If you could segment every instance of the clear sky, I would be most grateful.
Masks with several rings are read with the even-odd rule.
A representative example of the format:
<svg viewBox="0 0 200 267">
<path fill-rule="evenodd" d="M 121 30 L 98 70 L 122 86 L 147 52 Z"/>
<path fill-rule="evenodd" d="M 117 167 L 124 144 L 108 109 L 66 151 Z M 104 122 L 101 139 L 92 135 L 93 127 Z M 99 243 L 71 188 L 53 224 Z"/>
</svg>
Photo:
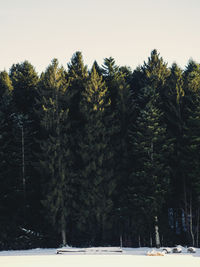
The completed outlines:
<svg viewBox="0 0 200 267">
<path fill-rule="evenodd" d="M 65 67 L 70 60 L 73 53 L 77 50 L 83 52 L 84 62 L 90 67 L 95 58 L 102 65 L 103 59 L 110 56 L 114 57 L 118 65 L 127 65 L 134 68 L 148 58 L 152 49 L 156 48 L 164 59 L 170 66 L 175 60 L 183 69 L 191 57 L 200 63 L 200 0 L 0 0 L 0 70 L 6 69 L 8 71 L 13 63 L 19 63 L 25 60 L 30 61 L 36 68 L 38 72 L 43 71 L 50 63 L 53 58 L 58 58 L 59 62 Z"/>
</svg>

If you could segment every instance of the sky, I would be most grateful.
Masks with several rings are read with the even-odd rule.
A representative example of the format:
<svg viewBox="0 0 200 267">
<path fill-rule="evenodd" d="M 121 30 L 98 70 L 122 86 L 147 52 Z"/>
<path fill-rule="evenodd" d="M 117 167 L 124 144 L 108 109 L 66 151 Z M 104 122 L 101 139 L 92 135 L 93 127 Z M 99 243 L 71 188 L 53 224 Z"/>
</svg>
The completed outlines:
<svg viewBox="0 0 200 267">
<path fill-rule="evenodd" d="M 20 63 L 27 59 L 35 68 L 38 73 L 44 71 L 53 58 L 57 58 L 62 66 L 66 67 L 72 56 L 77 51 L 81 51 L 83 55 L 84 61 L 90 68 L 95 59 L 101 66 L 105 58 L 112 56 L 115 60 L 117 65 L 125 65 L 129 66 L 133 69 L 147 61 L 148 57 L 153 49 L 157 49 L 160 54 L 170 67 L 173 62 L 177 62 L 183 69 L 187 64 L 188 60 L 192 59 L 200 63 L 200 0 L 0 0 L 0 71 L 5 70 L 9 71 L 12 64 Z"/>
</svg>

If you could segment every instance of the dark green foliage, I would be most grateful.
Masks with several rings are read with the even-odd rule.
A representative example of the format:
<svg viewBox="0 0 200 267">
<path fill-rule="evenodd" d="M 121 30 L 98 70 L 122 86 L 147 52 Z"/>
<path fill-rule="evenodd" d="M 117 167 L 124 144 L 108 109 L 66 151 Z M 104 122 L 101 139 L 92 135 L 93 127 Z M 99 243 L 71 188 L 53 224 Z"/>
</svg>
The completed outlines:
<svg viewBox="0 0 200 267">
<path fill-rule="evenodd" d="M 178 244 L 200 246 L 200 227 L 200 108 L 200 65 L 190 59 L 184 71 L 174 64 L 169 68 L 157 51 L 153 50 L 147 61 L 132 72 L 130 68 L 125 66 L 117 66 L 113 57 L 105 58 L 102 68 L 95 61 L 90 71 L 84 64 L 81 52 L 76 52 L 64 70 L 55 58 L 43 74 L 39 77 L 30 63 L 26 61 L 12 66 L 8 75 L 6 71 L 0 72 L 0 231 L 0 249 L 30 248 L 42 246 L 51 247 L 66 244 L 77 246 L 106 245 L 119 245 L 121 240 L 124 246 L 171 246 Z"/>
<path fill-rule="evenodd" d="M 36 91 L 38 81 L 38 77 L 36 72 L 35 71 L 33 66 L 27 61 L 26 61 L 21 64 L 17 64 L 12 66 L 10 70 L 10 76 L 14 88 L 13 92 L 13 96 L 14 102 L 19 113 L 23 113 L 25 114 L 33 112 L 34 104 L 35 103 Z"/>
<path fill-rule="evenodd" d="M 162 124 L 162 112 L 155 106 L 157 95 L 154 90 L 149 87 L 146 87 L 141 90 L 140 94 L 148 101 L 143 109 L 139 113 L 133 125 L 130 135 L 130 141 L 132 145 L 132 160 L 134 163 L 133 171 L 130 177 L 130 182 L 129 195 L 132 204 L 135 208 L 133 214 L 136 212 L 138 221 L 144 218 L 147 220 L 146 226 L 151 234 L 155 216 L 159 215 L 162 209 L 165 200 L 165 196 L 169 183 L 169 168 L 167 159 L 172 149 L 169 142 L 166 138 L 166 126 Z M 138 231 L 145 230 L 140 228 Z"/>
<path fill-rule="evenodd" d="M 116 182 L 113 178 L 113 171 L 110 167 L 112 163 L 113 152 L 110 149 L 111 136 L 109 131 L 106 126 L 106 122 L 108 119 L 109 113 L 106 112 L 110 105 L 107 88 L 101 77 L 97 74 L 95 67 L 93 67 L 90 78 L 82 95 L 81 108 L 85 123 L 83 133 L 80 144 L 80 149 L 83 167 L 82 170 L 82 197 L 86 207 L 83 209 L 86 222 L 86 227 L 85 231 L 90 235 L 92 242 L 102 244 L 106 241 L 106 237 L 111 229 L 110 220 L 113 218 L 110 218 L 113 206 L 112 197 L 115 187 Z"/>
<path fill-rule="evenodd" d="M 11 95 L 13 88 L 12 83 L 7 72 L 5 71 L 1 72 L 0 73 L 0 96 L 1 98 L 5 96 Z"/>
<path fill-rule="evenodd" d="M 39 188 L 37 178 L 37 173 L 34 167 L 38 161 L 35 153 L 38 149 L 38 145 L 36 141 L 36 137 L 38 133 L 39 122 L 35 115 L 35 106 L 36 102 L 35 99 L 37 95 L 37 87 L 39 78 L 33 66 L 27 61 L 22 62 L 24 63 L 13 65 L 10 70 L 10 77 L 13 86 L 12 99 L 12 104 L 13 110 L 12 117 L 15 134 L 15 149 L 16 157 L 14 160 L 17 167 L 16 176 L 18 180 L 21 191 L 21 201 L 23 206 L 22 227 L 27 227 L 27 223 L 31 227 L 38 227 L 36 222 L 37 220 L 37 210 L 40 206 L 38 196 L 34 196 L 33 192 L 33 188 Z M 35 213 L 30 212 L 33 209 Z M 36 197 L 36 201 L 32 200 Z"/>
<path fill-rule="evenodd" d="M 44 188 L 45 196 L 43 203 L 48 213 L 53 225 L 57 228 L 58 232 L 62 234 L 62 241 L 64 246 L 66 243 L 66 232 L 67 220 L 71 209 L 69 204 L 71 201 L 71 181 L 73 178 L 70 171 L 71 164 L 70 145 L 69 137 L 70 125 L 68 114 L 69 114 L 69 110 L 64 100 L 66 95 L 67 85 L 63 69 L 58 67 L 58 60 L 53 60 L 51 65 L 47 69 L 42 78 L 40 85 L 40 98 L 41 112 L 40 116 L 42 127 L 45 132 L 45 138 L 40 141 L 42 153 L 41 154 L 41 166 L 46 177 L 45 184 L 46 182 L 46 188 Z"/>
<path fill-rule="evenodd" d="M 85 90 L 85 86 L 88 78 L 88 73 L 87 68 L 88 67 L 84 66 L 82 55 L 80 52 L 76 52 L 73 56 L 70 63 L 68 65 L 68 71 L 66 76 L 68 84 L 68 88 L 66 93 L 69 111 L 69 118 L 71 126 L 70 132 L 70 136 L 71 140 L 70 141 L 72 149 L 74 156 L 74 166 L 73 164 L 74 175 L 77 176 L 79 175 L 79 168 L 81 168 L 81 164 L 79 152 L 79 146 L 78 146 L 81 133 L 83 129 L 84 121 L 83 117 L 80 110 L 80 103 L 82 94 Z"/>
</svg>

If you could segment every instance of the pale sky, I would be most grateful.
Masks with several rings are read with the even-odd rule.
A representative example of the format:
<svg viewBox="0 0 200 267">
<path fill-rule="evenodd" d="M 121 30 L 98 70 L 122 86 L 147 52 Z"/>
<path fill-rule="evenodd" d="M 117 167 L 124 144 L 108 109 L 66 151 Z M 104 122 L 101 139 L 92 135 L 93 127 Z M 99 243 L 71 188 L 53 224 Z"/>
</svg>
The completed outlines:
<svg viewBox="0 0 200 267">
<path fill-rule="evenodd" d="M 95 58 L 101 66 L 104 58 L 112 56 L 118 65 L 129 65 L 132 69 L 146 61 L 152 49 L 156 48 L 164 59 L 170 66 L 175 60 L 183 69 L 191 57 L 200 64 L 200 0 L 0 0 L 0 71 L 5 69 L 8 71 L 12 64 L 20 63 L 27 59 L 35 67 L 38 72 L 44 71 L 53 58 L 58 58 L 59 62 L 66 68 L 74 52 L 79 51 L 83 53 L 84 61 L 90 68 Z"/>
</svg>

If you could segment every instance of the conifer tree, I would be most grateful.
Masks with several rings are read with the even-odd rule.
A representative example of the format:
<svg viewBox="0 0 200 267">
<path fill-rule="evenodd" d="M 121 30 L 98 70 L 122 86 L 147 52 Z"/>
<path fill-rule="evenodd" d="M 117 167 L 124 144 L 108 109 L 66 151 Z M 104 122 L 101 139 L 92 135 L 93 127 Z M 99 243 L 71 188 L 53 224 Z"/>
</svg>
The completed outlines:
<svg viewBox="0 0 200 267">
<path fill-rule="evenodd" d="M 1 230 L 0 237 L 0 245 L 1 249 L 9 248 L 11 246 L 11 242 L 16 238 L 17 232 L 18 227 L 20 226 L 19 222 L 20 212 L 20 205 L 18 180 L 15 178 L 17 169 L 15 159 L 16 159 L 15 144 L 15 133 L 13 129 L 12 115 L 13 111 L 12 104 L 12 84 L 8 75 L 5 71 L 0 73 L 0 209 L 1 217 L 0 226 Z"/>
<path fill-rule="evenodd" d="M 183 101 L 185 93 L 183 86 L 184 82 L 183 77 L 183 72 L 175 62 L 170 69 L 170 74 L 167 78 L 164 88 L 165 101 L 163 106 L 164 108 L 164 115 L 167 126 L 167 131 L 169 136 L 172 140 L 174 149 L 169 162 L 171 169 L 171 175 L 169 193 L 168 199 L 169 199 L 168 207 L 172 210 L 173 223 L 171 228 L 173 231 L 172 239 L 173 237 L 173 242 L 183 242 L 183 240 L 180 240 L 180 236 L 183 236 L 184 232 L 184 224 L 182 219 L 182 215 L 183 189 L 183 181 L 185 172 L 183 166 L 183 152 L 184 144 L 183 133 L 184 129 L 183 106 Z"/>
<path fill-rule="evenodd" d="M 91 73 L 94 66 L 96 70 L 96 71 L 100 77 L 101 76 L 103 75 L 102 70 L 102 69 L 98 64 L 96 60 L 95 60 L 92 66 Z"/>
<path fill-rule="evenodd" d="M 117 190 L 115 192 L 114 202 L 115 224 L 116 222 L 115 230 L 118 231 L 119 226 L 122 214 L 121 213 L 125 204 L 123 198 L 124 193 L 121 193 L 119 197 L 119 191 L 121 192 L 125 189 L 126 185 L 126 177 L 128 177 L 129 167 L 128 168 L 129 161 L 129 157 L 127 143 L 127 137 L 129 121 L 130 110 L 129 109 L 130 105 L 129 101 L 130 97 L 129 85 L 130 79 L 130 69 L 126 67 L 119 67 L 115 64 L 115 60 L 111 57 L 104 60 L 104 64 L 102 68 L 103 76 L 107 86 L 109 95 L 111 100 L 111 105 L 107 111 L 110 115 L 111 120 L 108 122 L 107 127 L 109 127 L 111 136 L 110 151 L 113 151 L 113 161 L 110 167 L 113 168 L 114 173 L 113 178 L 116 182 L 117 186 Z M 114 235 L 119 236 L 119 232 Z"/>
<path fill-rule="evenodd" d="M 13 93 L 12 104 L 14 108 L 12 117 L 16 133 L 15 138 L 16 159 L 16 163 L 18 166 L 17 176 L 21 183 L 21 188 L 23 211 L 24 215 L 22 216 L 23 220 L 23 227 L 31 227 L 33 220 L 33 213 L 30 212 L 31 208 L 31 203 L 33 203 L 34 194 L 32 194 L 32 190 L 31 186 L 34 185 L 35 178 L 33 177 L 37 176 L 34 166 L 37 161 L 35 154 L 38 146 L 35 140 L 37 134 L 38 122 L 36 119 L 34 110 L 36 102 L 35 103 L 35 98 L 37 94 L 37 87 L 39 78 L 34 68 L 28 61 L 24 61 L 23 63 L 19 64 L 15 64 L 11 67 L 10 72 L 10 78 L 12 82 L 13 88 Z"/>
<path fill-rule="evenodd" d="M 70 63 L 68 65 L 68 71 L 66 76 L 68 83 L 68 89 L 66 93 L 69 109 L 69 117 L 71 126 L 70 135 L 72 137 L 70 141 L 72 146 L 73 155 L 74 161 L 73 169 L 74 171 L 74 175 L 78 177 L 79 173 L 78 171 L 81 167 L 81 163 L 79 151 L 79 141 L 81 132 L 83 128 L 84 122 L 80 109 L 81 96 L 85 89 L 85 85 L 87 81 L 88 77 L 88 73 L 87 68 L 84 64 L 82 54 L 78 50 L 73 56 Z"/>
<path fill-rule="evenodd" d="M 0 97 L 6 96 L 6 97 L 12 93 L 13 89 L 12 83 L 8 74 L 6 71 L 2 71 L 1 73 L 0 71 Z"/>
<path fill-rule="evenodd" d="M 33 113 L 34 103 L 35 105 L 35 99 L 37 92 L 37 90 L 38 76 L 34 68 L 28 61 L 24 61 L 23 63 L 13 65 L 10 70 L 10 76 L 14 88 L 13 93 L 13 99 L 18 113 L 24 114 L 28 114 Z"/>
<path fill-rule="evenodd" d="M 110 136 L 105 122 L 108 115 L 106 111 L 110 104 L 107 87 L 98 74 L 94 66 L 93 67 L 91 76 L 82 95 L 81 109 L 85 122 L 83 136 L 82 140 L 80 144 L 83 167 L 82 170 L 82 181 L 85 197 L 84 199 L 86 207 L 84 210 L 88 217 L 87 220 L 89 228 L 88 230 L 94 242 L 100 243 L 105 242 L 108 232 L 111 228 L 109 215 L 111 215 L 113 205 L 112 200 L 112 196 L 115 189 L 115 182 L 113 178 L 113 171 L 110 167 L 110 163 L 113 155 L 109 148 Z"/>
<path fill-rule="evenodd" d="M 103 76 L 106 82 L 109 92 L 111 101 L 111 106 L 113 112 L 116 108 L 116 104 L 119 87 L 119 85 L 117 82 L 117 80 L 120 74 L 119 69 L 119 68 L 115 63 L 115 62 L 114 58 L 110 57 L 111 58 L 105 58 L 104 61 L 104 65 L 102 66 L 102 70 Z"/>
<path fill-rule="evenodd" d="M 156 49 L 155 49 L 151 52 L 151 56 L 148 58 L 148 62 L 144 62 L 144 65 L 142 66 L 142 70 L 144 73 L 145 80 L 145 84 L 154 88 L 158 90 L 161 89 L 162 89 L 162 87 L 170 73 L 167 67 L 167 65 L 164 61 L 162 57 L 160 57 L 160 56 Z"/>
<path fill-rule="evenodd" d="M 129 191 L 131 202 L 135 208 L 132 214 L 137 214 L 138 225 L 141 219 L 146 217 L 147 227 L 146 231 L 153 231 L 153 225 L 155 229 L 155 243 L 158 248 L 160 245 L 160 241 L 158 229 L 158 224 L 159 216 L 163 206 L 169 180 L 169 168 L 166 164 L 166 159 L 169 155 L 170 145 L 166 137 L 166 126 L 162 124 L 162 112 L 156 107 L 157 95 L 153 88 L 147 87 L 140 90 L 140 97 L 147 101 L 144 109 L 140 109 L 130 134 L 130 138 L 132 145 L 132 159 L 134 164 L 132 173 L 130 177 L 129 185 L 131 189 Z M 139 229 L 140 234 L 145 229 Z"/>
<path fill-rule="evenodd" d="M 199 124 L 199 114 L 200 100 L 199 96 L 200 88 L 199 90 L 200 78 L 200 65 L 193 61 L 190 61 L 184 73 L 184 92 L 185 90 L 184 105 L 183 115 L 184 121 L 184 129 L 183 133 L 184 147 L 182 150 L 182 160 L 184 171 L 185 171 L 184 176 L 184 214 L 186 226 L 188 237 L 188 242 L 194 246 L 197 241 L 195 243 L 195 230 L 197 226 L 193 219 L 194 214 L 198 217 L 199 193 L 199 186 L 200 182 L 199 177 L 199 151 L 198 147 L 199 143 L 199 135 L 200 131 Z M 196 241 L 198 238 L 199 232 L 196 236 Z"/>
<path fill-rule="evenodd" d="M 67 87 L 64 70 L 58 67 L 58 62 L 55 58 L 47 69 L 42 78 L 40 85 L 41 124 L 45 132 L 45 138 L 41 142 L 41 147 L 42 151 L 41 158 L 41 166 L 43 167 L 43 171 L 46 175 L 46 180 L 47 186 L 45 190 L 46 197 L 44 198 L 43 203 L 47 210 L 51 221 L 54 226 L 62 236 L 62 244 L 66 245 L 67 241 L 66 237 L 67 227 L 67 220 L 69 216 L 72 203 L 70 203 L 71 193 L 71 187 L 70 186 L 72 177 L 70 175 L 71 158 L 70 157 L 70 149 L 69 132 L 70 126 L 68 116 L 69 110 L 64 100 Z"/>
</svg>

